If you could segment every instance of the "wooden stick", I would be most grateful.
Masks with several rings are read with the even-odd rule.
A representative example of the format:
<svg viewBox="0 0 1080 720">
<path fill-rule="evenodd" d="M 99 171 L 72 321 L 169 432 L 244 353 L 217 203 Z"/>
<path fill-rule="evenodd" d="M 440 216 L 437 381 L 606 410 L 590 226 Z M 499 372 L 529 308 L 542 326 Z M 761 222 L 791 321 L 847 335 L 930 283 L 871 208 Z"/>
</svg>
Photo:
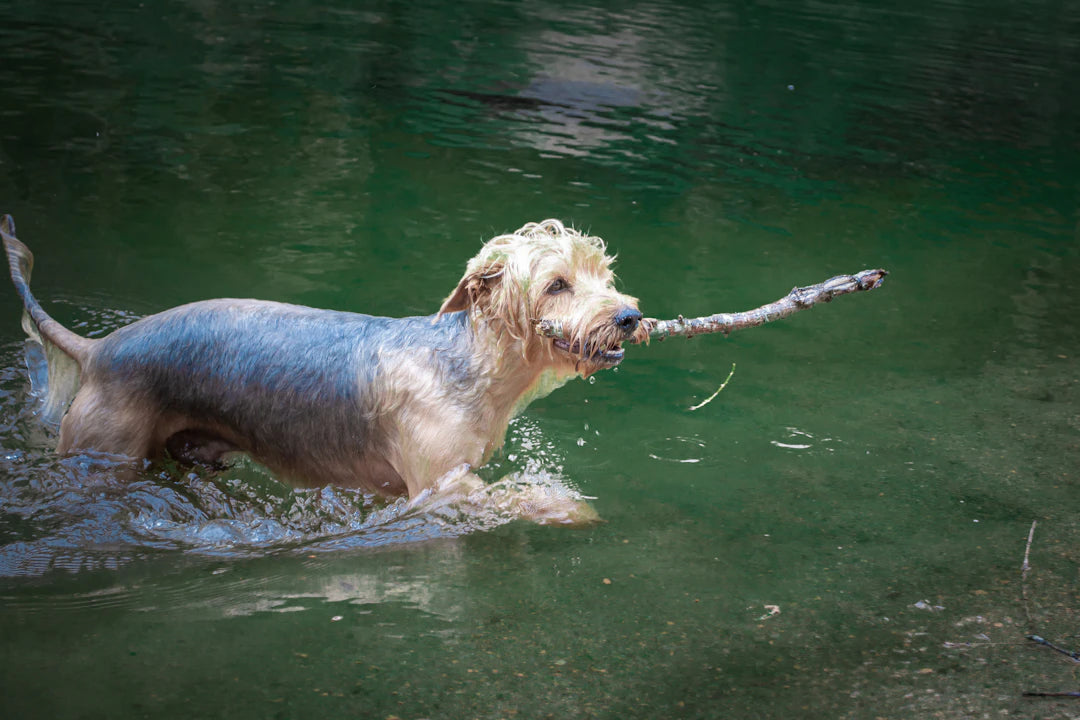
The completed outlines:
<svg viewBox="0 0 1080 720">
<path fill-rule="evenodd" d="M 871 290 L 880 286 L 888 273 L 882 269 L 872 269 L 849 275 L 841 275 L 811 286 L 794 288 L 784 297 L 774 302 L 749 311 L 734 313 L 721 313 L 703 317 L 688 319 L 681 316 L 672 320 L 643 319 L 642 324 L 648 331 L 648 338 L 662 340 L 668 337 L 678 336 L 687 338 L 702 334 L 721 333 L 726 336 L 733 331 L 757 326 L 788 317 L 797 312 L 846 294 Z M 550 337 L 563 337 L 563 329 L 560 322 L 552 320 L 539 320 L 535 326 L 538 333 Z"/>
</svg>

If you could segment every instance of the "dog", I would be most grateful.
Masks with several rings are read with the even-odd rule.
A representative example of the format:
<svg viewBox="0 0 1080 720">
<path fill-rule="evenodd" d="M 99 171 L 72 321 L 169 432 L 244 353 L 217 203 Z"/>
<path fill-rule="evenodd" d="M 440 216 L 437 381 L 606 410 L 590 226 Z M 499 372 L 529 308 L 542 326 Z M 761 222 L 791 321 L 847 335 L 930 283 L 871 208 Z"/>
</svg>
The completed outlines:
<svg viewBox="0 0 1080 720">
<path fill-rule="evenodd" d="M 573 379 L 616 366 L 623 358 L 622 343 L 647 340 L 636 298 L 617 292 L 605 242 L 551 219 L 486 241 L 435 315 L 390 318 L 249 299 L 206 299 L 151 315 L 95 340 L 76 335 L 48 315 L 29 290 L 33 254 L 16 236 L 12 217 L 2 216 L 0 226 L 15 288 L 24 305 L 24 329 L 45 347 L 50 373 L 49 403 L 61 414 L 58 453 L 92 452 L 151 461 L 169 457 L 184 465 L 218 465 L 233 452 L 246 454 L 292 484 L 304 487 L 331 485 L 356 488 L 388 498 L 421 496 L 451 475 L 471 491 L 482 485 L 475 473 L 503 444 L 510 419 L 532 402 Z M 560 338 L 544 337 L 534 328 L 539 320 L 556 320 L 564 330 Z M 573 519 L 574 510 L 537 511 L 539 519 Z"/>
</svg>

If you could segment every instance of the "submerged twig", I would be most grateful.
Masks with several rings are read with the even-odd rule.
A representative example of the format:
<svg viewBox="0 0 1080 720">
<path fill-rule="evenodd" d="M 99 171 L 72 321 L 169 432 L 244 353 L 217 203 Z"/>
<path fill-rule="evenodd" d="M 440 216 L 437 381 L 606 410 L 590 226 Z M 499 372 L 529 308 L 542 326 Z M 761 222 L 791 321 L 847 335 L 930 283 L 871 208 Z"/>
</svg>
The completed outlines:
<svg viewBox="0 0 1080 720">
<path fill-rule="evenodd" d="M 1035 626 L 1030 609 L 1027 588 L 1027 576 L 1031 566 L 1029 560 L 1035 530 L 1037 526 L 1037 521 L 1033 521 L 1029 532 L 1021 569 L 1021 591 L 1024 608 L 1029 628 L 1034 630 Z M 1075 662 L 1080 662 L 1080 652 L 1059 646 L 1036 634 L 1028 634 L 1024 637 L 1031 641 L 1050 648 L 1069 657 Z"/>
<path fill-rule="evenodd" d="M 1076 662 L 1080 662 L 1080 652 L 1067 649 L 1053 643 L 1038 635 L 1031 634 L 1024 636 L 1029 640 L 1048 647 L 1071 658 Z"/>
<path fill-rule="evenodd" d="M 718 396 L 721 391 L 723 391 L 726 386 L 731 379 L 734 373 L 736 366 L 734 362 L 730 371 L 727 377 L 715 392 L 705 400 L 700 403 L 690 407 L 689 411 L 696 411 L 710 402 Z"/>
<path fill-rule="evenodd" d="M 1030 569 L 1029 558 L 1035 530 L 1037 526 L 1037 520 L 1033 520 L 1028 537 L 1021 569 L 1021 592 L 1024 609 L 1029 628 L 1034 628 L 1034 624 L 1032 618 L 1030 610 L 1027 589 L 1027 575 Z"/>
<path fill-rule="evenodd" d="M 1025 692 L 1021 694 L 1025 697 L 1043 697 L 1066 698 L 1080 698 L 1080 692 Z"/>
<path fill-rule="evenodd" d="M 688 319 L 681 316 L 672 320 L 642 319 L 641 324 L 648 332 L 648 338 L 663 339 L 674 336 L 691 337 L 702 334 L 719 333 L 726 335 L 733 331 L 757 326 L 788 317 L 797 312 L 846 294 L 871 290 L 880 286 L 888 273 L 882 269 L 872 269 L 849 275 L 840 275 L 815 285 L 794 288 L 784 297 L 774 302 L 749 311 L 733 313 L 720 313 L 708 316 Z M 558 320 L 541 320 L 536 323 L 536 331 L 542 335 L 558 338 L 563 337 L 563 326 Z"/>
</svg>

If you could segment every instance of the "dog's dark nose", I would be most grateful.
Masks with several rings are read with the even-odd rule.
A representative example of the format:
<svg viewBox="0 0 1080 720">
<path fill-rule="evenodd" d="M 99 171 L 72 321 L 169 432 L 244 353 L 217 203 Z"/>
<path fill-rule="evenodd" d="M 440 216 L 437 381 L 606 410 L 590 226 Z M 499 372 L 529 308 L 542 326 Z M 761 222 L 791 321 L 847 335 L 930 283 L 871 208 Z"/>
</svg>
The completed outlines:
<svg viewBox="0 0 1080 720">
<path fill-rule="evenodd" d="M 631 335 L 637 328 L 642 318 L 640 311 L 631 307 L 624 307 L 619 310 L 614 317 L 614 324 L 627 336 Z"/>
</svg>

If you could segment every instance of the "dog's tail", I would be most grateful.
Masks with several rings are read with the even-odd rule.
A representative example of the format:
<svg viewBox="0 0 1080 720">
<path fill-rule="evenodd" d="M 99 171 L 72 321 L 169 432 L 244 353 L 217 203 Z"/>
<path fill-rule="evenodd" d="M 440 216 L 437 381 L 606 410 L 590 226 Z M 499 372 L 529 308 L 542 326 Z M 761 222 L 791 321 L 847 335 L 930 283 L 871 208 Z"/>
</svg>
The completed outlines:
<svg viewBox="0 0 1080 720">
<path fill-rule="evenodd" d="M 81 368 L 89 357 L 94 340 L 80 336 L 66 328 L 47 314 L 30 291 L 29 283 L 33 262 L 33 255 L 27 246 L 17 239 L 13 218 L 6 214 L 0 217 L 0 232 L 8 259 L 11 277 L 24 306 L 22 326 L 29 336 L 44 348 L 48 376 L 44 412 L 48 418 L 57 421 L 78 389 Z"/>
<path fill-rule="evenodd" d="M 47 341 L 77 361 L 83 361 L 93 341 L 78 335 L 64 327 L 48 315 L 31 293 L 29 285 L 31 271 L 33 264 L 33 255 L 27 246 L 16 238 L 13 218 L 5 213 L 0 219 L 0 230 L 10 266 L 10 273 L 16 290 L 23 302 L 25 311 L 24 320 L 24 329 L 36 339 Z"/>
</svg>

